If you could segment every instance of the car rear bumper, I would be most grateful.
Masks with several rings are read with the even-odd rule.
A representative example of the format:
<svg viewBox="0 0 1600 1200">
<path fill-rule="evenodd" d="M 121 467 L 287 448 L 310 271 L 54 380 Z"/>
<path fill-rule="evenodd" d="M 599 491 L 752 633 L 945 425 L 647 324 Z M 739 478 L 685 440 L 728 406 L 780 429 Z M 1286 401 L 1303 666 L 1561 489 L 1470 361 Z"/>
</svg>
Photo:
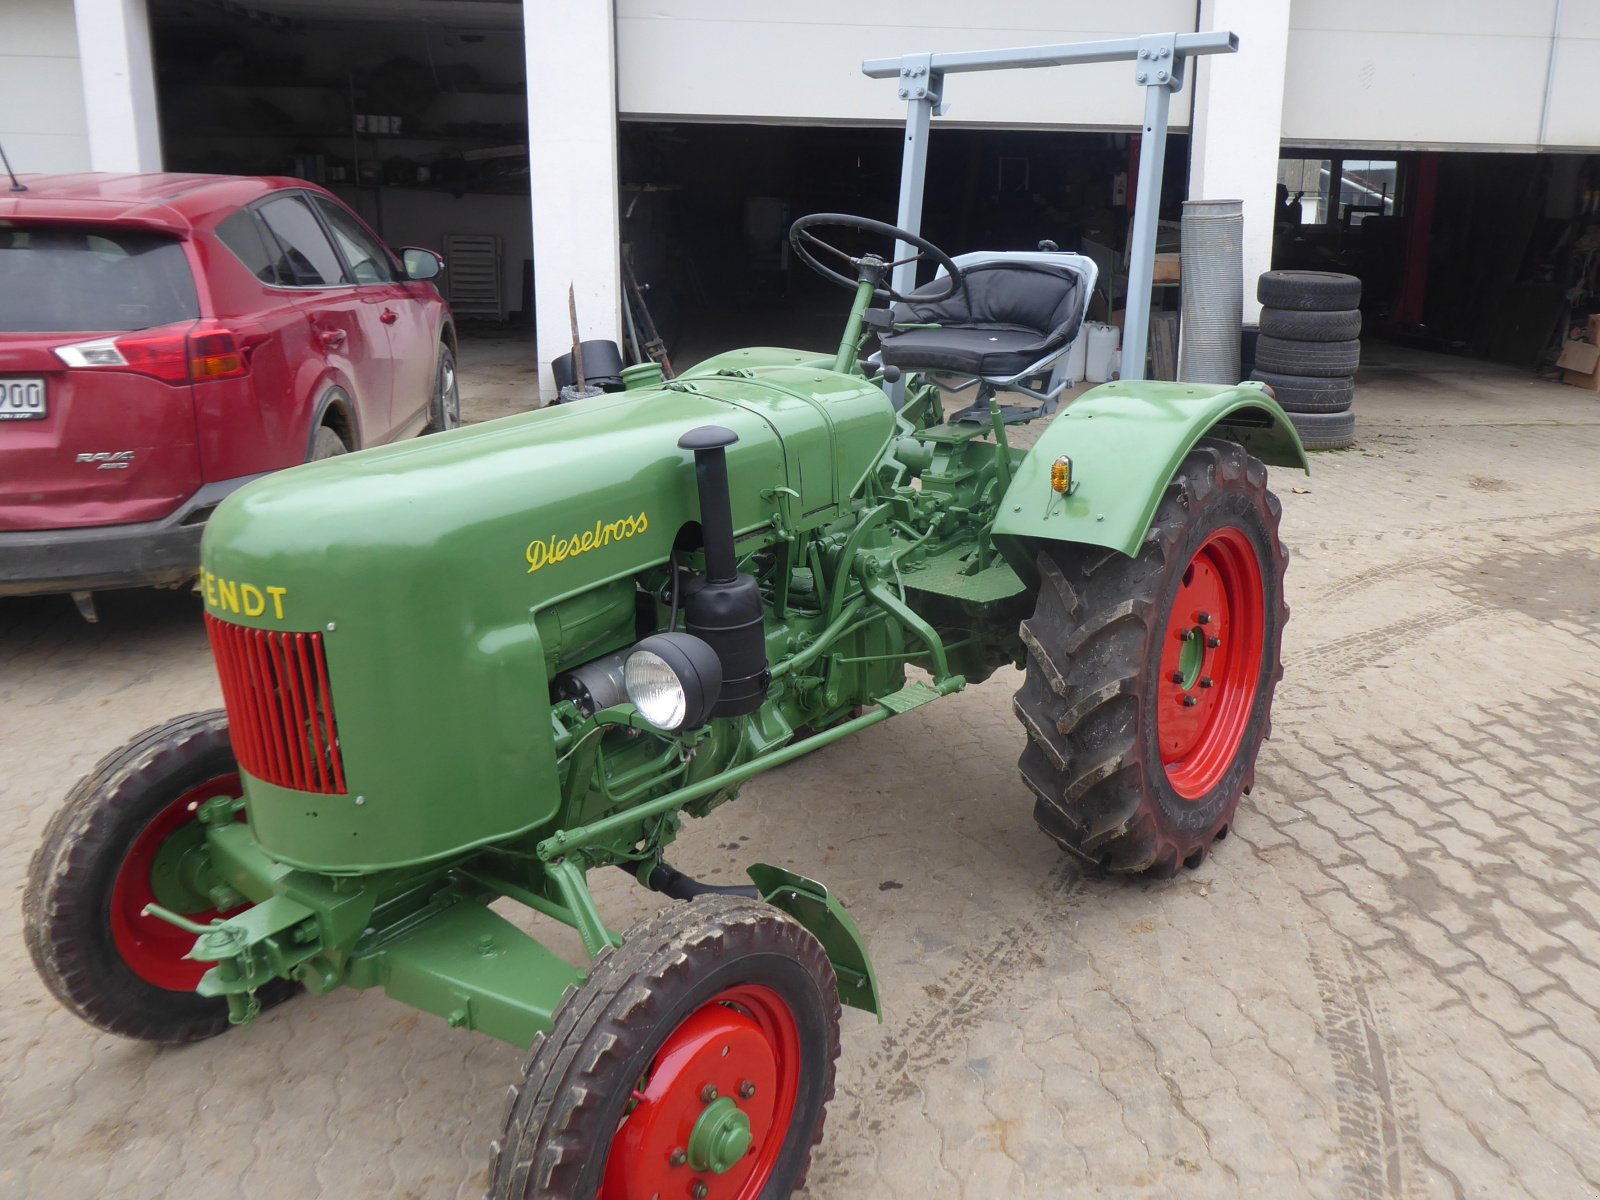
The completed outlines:
<svg viewBox="0 0 1600 1200">
<path fill-rule="evenodd" d="M 167 517 L 152 522 L 71 529 L 0 532 L 0 597 L 146 586 L 178 586 L 197 574 L 201 534 L 210 512 L 229 493 L 261 476 L 254 475 L 205 485 Z"/>
</svg>

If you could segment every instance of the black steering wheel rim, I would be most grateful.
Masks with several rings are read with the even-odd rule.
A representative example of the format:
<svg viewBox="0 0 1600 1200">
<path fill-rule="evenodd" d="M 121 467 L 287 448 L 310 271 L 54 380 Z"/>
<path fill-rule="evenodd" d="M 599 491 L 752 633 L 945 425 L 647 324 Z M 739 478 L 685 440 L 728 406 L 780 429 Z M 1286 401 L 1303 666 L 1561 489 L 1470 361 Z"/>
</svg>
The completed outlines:
<svg viewBox="0 0 1600 1200">
<path fill-rule="evenodd" d="M 791 225 L 789 240 L 797 256 L 810 268 L 828 280 L 851 291 L 856 289 L 860 280 L 845 275 L 823 264 L 808 250 L 808 241 L 858 266 L 863 260 L 847 254 L 810 231 L 816 226 L 831 226 L 853 229 L 907 243 L 919 251 L 917 258 L 928 257 L 944 268 L 950 286 L 941 293 L 913 297 L 899 293 L 886 281 L 875 288 L 875 294 L 895 302 L 935 302 L 949 298 L 962 284 L 962 271 L 945 251 L 918 235 L 886 223 L 849 214 L 833 213 L 814 213 L 800 218 Z"/>
</svg>

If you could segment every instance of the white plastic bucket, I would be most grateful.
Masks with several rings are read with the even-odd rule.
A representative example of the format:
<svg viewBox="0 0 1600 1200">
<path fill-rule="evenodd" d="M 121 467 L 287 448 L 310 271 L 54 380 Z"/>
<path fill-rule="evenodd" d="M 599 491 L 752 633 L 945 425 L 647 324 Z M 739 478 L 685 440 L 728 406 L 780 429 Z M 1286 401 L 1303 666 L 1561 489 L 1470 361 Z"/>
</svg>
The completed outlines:
<svg viewBox="0 0 1600 1200">
<path fill-rule="evenodd" d="M 1083 327 L 1087 332 L 1087 341 L 1084 374 L 1085 381 L 1092 383 L 1102 383 L 1110 380 L 1112 352 L 1116 349 L 1119 338 L 1119 330 L 1113 325 L 1090 322 Z"/>
</svg>

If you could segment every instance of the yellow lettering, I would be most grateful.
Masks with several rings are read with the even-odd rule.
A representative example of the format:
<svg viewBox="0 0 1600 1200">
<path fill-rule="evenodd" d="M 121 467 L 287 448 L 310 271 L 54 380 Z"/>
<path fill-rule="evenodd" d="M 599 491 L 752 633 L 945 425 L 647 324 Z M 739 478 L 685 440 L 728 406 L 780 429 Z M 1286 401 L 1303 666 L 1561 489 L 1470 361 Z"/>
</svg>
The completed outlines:
<svg viewBox="0 0 1600 1200">
<path fill-rule="evenodd" d="M 210 607 L 219 607 L 215 588 L 216 578 L 209 570 L 203 572 L 203 587 L 207 603 Z"/>
<path fill-rule="evenodd" d="M 575 533 L 568 537 L 555 537 L 530 542 L 524 552 L 530 574 L 547 565 L 561 562 L 617 541 L 636 536 L 648 530 L 648 519 L 645 513 L 610 522 L 597 519 L 593 529 Z"/>
<path fill-rule="evenodd" d="M 235 613 L 240 611 L 238 595 L 238 586 L 235 581 L 227 580 L 218 580 L 218 590 L 220 601 L 219 608 L 225 605 Z"/>
<path fill-rule="evenodd" d="M 265 607 L 265 598 L 259 589 L 249 584 L 240 584 L 240 593 L 243 604 L 243 612 L 245 616 L 256 617 L 263 615 Z"/>
<path fill-rule="evenodd" d="M 276 619 L 281 621 L 284 616 L 283 598 L 286 594 L 286 588 L 269 586 L 265 590 L 272 599 Z"/>
</svg>

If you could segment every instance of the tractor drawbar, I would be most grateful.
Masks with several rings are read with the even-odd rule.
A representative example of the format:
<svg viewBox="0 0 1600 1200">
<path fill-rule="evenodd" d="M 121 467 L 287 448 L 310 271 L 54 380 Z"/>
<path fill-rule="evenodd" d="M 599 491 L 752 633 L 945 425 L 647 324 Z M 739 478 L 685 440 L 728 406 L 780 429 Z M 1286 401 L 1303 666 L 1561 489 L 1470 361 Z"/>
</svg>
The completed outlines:
<svg viewBox="0 0 1600 1200">
<path fill-rule="evenodd" d="M 737 569 L 725 448 L 738 440 L 737 433 L 720 426 L 706 424 L 680 437 L 678 447 L 694 451 L 706 573 L 683 584 L 686 631 L 713 647 L 722 665 L 722 688 L 710 715 L 729 718 L 757 711 L 765 701 L 771 677 L 767 662 L 762 599 L 756 578 Z"/>
</svg>

